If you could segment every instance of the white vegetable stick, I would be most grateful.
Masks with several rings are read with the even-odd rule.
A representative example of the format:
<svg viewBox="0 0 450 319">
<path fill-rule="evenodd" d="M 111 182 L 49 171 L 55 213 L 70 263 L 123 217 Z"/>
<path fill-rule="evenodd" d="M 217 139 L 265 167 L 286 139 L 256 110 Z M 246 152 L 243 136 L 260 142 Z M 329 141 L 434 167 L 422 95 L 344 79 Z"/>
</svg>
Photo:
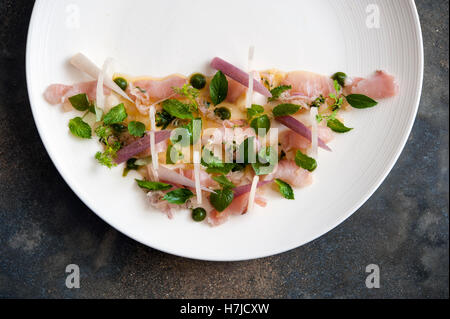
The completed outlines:
<svg viewBox="0 0 450 319">
<path fill-rule="evenodd" d="M 249 196 L 248 206 L 247 209 L 247 213 L 251 213 L 253 209 L 256 195 L 257 188 L 259 181 L 259 176 L 257 175 L 255 175 L 253 179 L 253 180 Z"/>
<path fill-rule="evenodd" d="M 249 80 L 249 84 L 247 92 L 246 101 L 246 108 L 251 108 L 252 104 L 253 104 L 254 88 L 254 73 L 253 68 L 254 50 L 254 46 L 250 46 L 249 50 L 248 59 Z"/>
<path fill-rule="evenodd" d="M 197 204 L 201 205 L 202 203 L 202 193 L 200 181 L 200 153 L 197 151 L 195 151 L 193 155 L 194 165 L 194 177 L 196 190 Z"/>
<path fill-rule="evenodd" d="M 70 63 L 79 70 L 84 72 L 93 78 L 97 80 L 101 71 L 93 62 L 81 53 L 77 53 L 70 61 Z M 131 102 L 134 103 L 132 99 L 130 99 L 126 93 L 109 77 L 104 77 L 104 84 L 115 92 Z"/>
<path fill-rule="evenodd" d="M 318 109 L 315 107 L 311 107 L 310 112 L 311 121 L 312 125 L 311 134 L 312 132 L 311 138 L 312 142 L 311 155 L 314 159 L 318 159 L 318 146 L 319 142 L 318 131 L 318 124 L 316 118 L 318 114 Z"/>
<path fill-rule="evenodd" d="M 152 160 L 153 169 L 156 171 L 158 170 L 158 155 L 156 151 L 155 135 L 154 133 L 156 130 L 156 123 L 155 116 L 156 110 L 154 105 L 152 105 L 149 110 L 151 126 L 150 139 L 150 145 Z"/>
</svg>

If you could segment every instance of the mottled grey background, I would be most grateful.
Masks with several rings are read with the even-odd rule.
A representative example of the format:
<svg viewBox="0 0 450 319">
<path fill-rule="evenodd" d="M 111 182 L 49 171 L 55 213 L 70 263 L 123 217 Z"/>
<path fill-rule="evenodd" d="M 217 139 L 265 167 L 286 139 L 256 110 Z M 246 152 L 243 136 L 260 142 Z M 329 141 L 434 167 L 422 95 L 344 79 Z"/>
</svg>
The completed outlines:
<svg viewBox="0 0 450 319">
<path fill-rule="evenodd" d="M 25 47 L 27 28 L 33 0 L 0 0 L 0 275 L 0 297 L 55 298 L 142 298 L 218 297 L 279 298 L 445 298 L 449 297 L 449 223 L 448 122 L 449 116 L 448 1 L 417 0 L 424 35 L 426 64 L 423 95 L 417 120 L 407 146 L 392 172 L 374 196 L 353 216 L 333 231 L 305 246 L 277 256 L 253 261 L 226 263 L 194 261 L 168 255 L 141 245 L 119 233 L 103 222 L 80 201 L 58 174 L 46 152 L 38 135 L 29 106 L 25 80 Z M 65 266 L 73 262 L 81 267 L 81 290 L 70 290 L 65 287 Z M 365 266 L 376 262 L 381 268 L 381 288 L 370 290 L 365 287 Z"/>
</svg>

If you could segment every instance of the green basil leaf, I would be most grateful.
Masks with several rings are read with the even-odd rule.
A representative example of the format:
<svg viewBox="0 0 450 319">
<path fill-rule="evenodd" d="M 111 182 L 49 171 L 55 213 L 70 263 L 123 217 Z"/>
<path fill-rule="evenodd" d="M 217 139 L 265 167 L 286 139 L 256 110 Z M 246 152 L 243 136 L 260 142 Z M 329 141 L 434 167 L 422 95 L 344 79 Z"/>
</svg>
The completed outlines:
<svg viewBox="0 0 450 319">
<path fill-rule="evenodd" d="M 227 188 L 233 188 L 237 187 L 224 175 L 221 175 L 219 176 L 213 176 L 212 179 L 219 183 L 222 187 Z"/>
<path fill-rule="evenodd" d="M 346 95 L 347 102 L 354 108 L 361 109 L 370 108 L 375 106 L 379 103 L 369 97 L 361 94 L 352 94 L 347 96 Z"/>
<path fill-rule="evenodd" d="M 86 94 L 79 94 L 71 97 L 69 97 L 69 101 L 74 108 L 79 111 L 84 111 L 88 110 L 91 106 L 91 105 Z"/>
<path fill-rule="evenodd" d="M 291 104 L 280 104 L 274 108 L 272 112 L 275 117 L 292 115 L 298 112 L 300 108 L 300 106 L 299 105 Z"/>
<path fill-rule="evenodd" d="M 159 182 L 145 181 L 136 179 L 138 186 L 144 189 L 151 191 L 162 191 L 170 189 L 174 186 L 167 184 Z"/>
<path fill-rule="evenodd" d="M 163 102 L 163 109 L 173 117 L 181 119 L 193 119 L 193 116 L 189 105 L 174 99 L 170 99 Z"/>
<path fill-rule="evenodd" d="M 130 135 L 137 137 L 141 137 L 145 134 L 145 130 L 146 130 L 145 124 L 142 123 L 137 121 L 133 121 L 129 123 L 128 128 Z"/>
<path fill-rule="evenodd" d="M 185 204 L 188 200 L 194 196 L 194 194 L 189 190 L 184 188 L 180 188 L 170 192 L 166 194 L 163 198 L 163 200 L 165 200 L 172 204 L 176 204 L 180 205 Z"/>
<path fill-rule="evenodd" d="M 226 99 L 228 92 L 228 81 L 225 76 L 221 71 L 218 71 L 213 78 L 210 84 L 210 96 L 212 101 L 214 105 L 218 105 Z"/>
<path fill-rule="evenodd" d="M 276 179 L 275 182 L 278 186 L 279 188 L 279 192 L 287 199 L 292 200 L 296 199 L 294 197 L 294 193 L 292 187 L 287 183 L 280 179 Z"/>
<path fill-rule="evenodd" d="M 299 149 L 296 154 L 295 161 L 296 165 L 311 172 L 313 172 L 317 167 L 317 163 L 315 159 L 303 154 Z"/>
<path fill-rule="evenodd" d="M 90 126 L 90 125 L 83 121 L 84 120 L 80 117 L 76 117 L 76 118 L 70 120 L 69 123 L 69 128 L 71 133 L 75 136 L 86 139 L 90 139 L 92 135 L 92 130 Z"/>
<path fill-rule="evenodd" d="M 282 85 L 275 88 L 270 91 L 272 95 L 272 97 L 267 100 L 270 102 L 277 100 L 280 97 L 283 92 L 284 94 L 284 92 L 292 89 L 292 86 L 291 86 Z"/>
<path fill-rule="evenodd" d="M 215 157 L 212 151 L 205 148 L 204 147 L 202 154 L 201 164 L 208 169 L 206 169 L 206 172 L 210 174 L 222 174 L 226 175 L 227 174 L 234 168 L 236 164 L 234 163 L 223 163 L 219 158 Z"/>
<path fill-rule="evenodd" d="M 247 109 L 247 116 L 248 120 L 250 120 L 255 116 L 264 112 L 264 107 L 260 105 L 254 104 L 250 107 L 252 108 Z"/>
<path fill-rule="evenodd" d="M 275 167 L 278 162 L 278 155 L 272 147 L 263 147 L 258 154 L 257 162 L 253 163 L 252 162 L 252 167 L 256 175 L 267 175 L 272 173 Z"/>
<path fill-rule="evenodd" d="M 120 104 L 114 107 L 105 115 L 104 120 L 104 124 L 108 125 L 117 124 L 122 122 L 128 117 L 125 107 L 123 103 Z"/>
<path fill-rule="evenodd" d="M 271 124 L 269 117 L 266 115 L 262 115 L 252 120 L 252 121 L 250 126 L 255 130 L 256 134 L 262 137 L 264 137 L 268 132 L 270 130 Z M 259 129 L 263 129 L 262 130 L 260 134 Z"/>
<path fill-rule="evenodd" d="M 215 193 L 211 193 L 210 198 L 210 202 L 213 207 L 219 212 L 223 212 L 232 202 L 234 198 L 234 194 L 232 190 L 228 188 L 224 188 L 223 190 L 216 190 Z"/>
<path fill-rule="evenodd" d="M 349 128 L 347 127 L 341 122 L 337 119 L 333 118 L 335 119 L 329 119 L 327 122 L 327 126 L 332 130 L 335 132 L 340 133 L 345 133 L 350 131 L 354 128 Z"/>
</svg>

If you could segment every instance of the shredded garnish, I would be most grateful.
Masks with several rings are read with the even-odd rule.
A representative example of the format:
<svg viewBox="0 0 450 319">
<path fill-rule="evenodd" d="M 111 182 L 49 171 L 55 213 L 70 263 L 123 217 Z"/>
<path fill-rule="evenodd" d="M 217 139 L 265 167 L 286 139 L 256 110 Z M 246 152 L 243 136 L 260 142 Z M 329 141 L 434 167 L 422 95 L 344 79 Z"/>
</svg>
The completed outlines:
<svg viewBox="0 0 450 319">
<path fill-rule="evenodd" d="M 311 152 L 311 156 L 316 159 L 318 158 L 318 146 L 319 142 L 318 129 L 318 124 L 316 119 L 318 115 L 318 108 L 314 107 L 313 106 L 310 110 L 310 114 L 312 126 L 311 133 L 311 141 L 312 145 Z"/>
<path fill-rule="evenodd" d="M 248 56 L 248 60 L 249 78 L 249 82 L 247 94 L 246 105 L 246 109 L 251 108 L 253 101 L 254 81 L 254 77 L 255 73 L 253 69 L 254 50 L 254 46 L 250 46 Z"/>
<path fill-rule="evenodd" d="M 158 168 L 158 155 L 156 151 L 155 136 L 156 126 L 156 122 L 155 117 L 156 110 L 154 105 L 152 105 L 149 110 L 151 126 L 150 139 L 150 147 L 152 159 L 152 164 L 154 172 L 154 176 L 156 180 L 158 180 L 158 176 L 157 172 Z"/>
<path fill-rule="evenodd" d="M 196 190 L 197 204 L 201 205 L 202 203 L 202 194 L 200 180 L 200 153 L 196 151 L 195 151 L 193 155 L 194 167 L 194 177 Z"/>
<path fill-rule="evenodd" d="M 256 197 L 256 193 L 259 181 L 259 176 L 257 175 L 255 175 L 253 179 L 253 180 L 249 196 L 247 211 L 247 213 L 251 213 L 253 209 L 254 205 L 255 197 Z"/>
</svg>

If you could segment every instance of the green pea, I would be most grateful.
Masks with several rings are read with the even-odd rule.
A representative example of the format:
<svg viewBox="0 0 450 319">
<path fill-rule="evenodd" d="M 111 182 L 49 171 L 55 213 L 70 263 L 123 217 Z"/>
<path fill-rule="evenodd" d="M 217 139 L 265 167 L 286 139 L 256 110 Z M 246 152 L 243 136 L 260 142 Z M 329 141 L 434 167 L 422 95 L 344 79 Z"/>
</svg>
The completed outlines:
<svg viewBox="0 0 450 319">
<path fill-rule="evenodd" d="M 119 78 L 115 78 L 114 81 L 124 92 L 127 88 L 128 84 L 127 80 L 121 77 L 117 77 Z"/>
<path fill-rule="evenodd" d="M 205 76 L 199 73 L 192 75 L 192 77 L 190 79 L 190 83 L 192 87 L 199 90 L 203 89 L 206 85 L 206 80 Z"/>
<path fill-rule="evenodd" d="M 343 88 L 345 85 L 345 83 L 347 76 L 345 73 L 341 72 L 336 72 L 332 77 L 333 80 L 336 80 Z"/>
<path fill-rule="evenodd" d="M 229 120 L 231 117 L 231 113 L 229 109 L 225 107 L 221 107 L 216 109 L 215 110 L 214 112 L 216 116 L 217 116 L 222 120 Z"/>
<path fill-rule="evenodd" d="M 192 217 L 194 221 L 199 222 L 203 221 L 206 217 L 206 210 L 200 207 L 192 210 Z"/>
</svg>

